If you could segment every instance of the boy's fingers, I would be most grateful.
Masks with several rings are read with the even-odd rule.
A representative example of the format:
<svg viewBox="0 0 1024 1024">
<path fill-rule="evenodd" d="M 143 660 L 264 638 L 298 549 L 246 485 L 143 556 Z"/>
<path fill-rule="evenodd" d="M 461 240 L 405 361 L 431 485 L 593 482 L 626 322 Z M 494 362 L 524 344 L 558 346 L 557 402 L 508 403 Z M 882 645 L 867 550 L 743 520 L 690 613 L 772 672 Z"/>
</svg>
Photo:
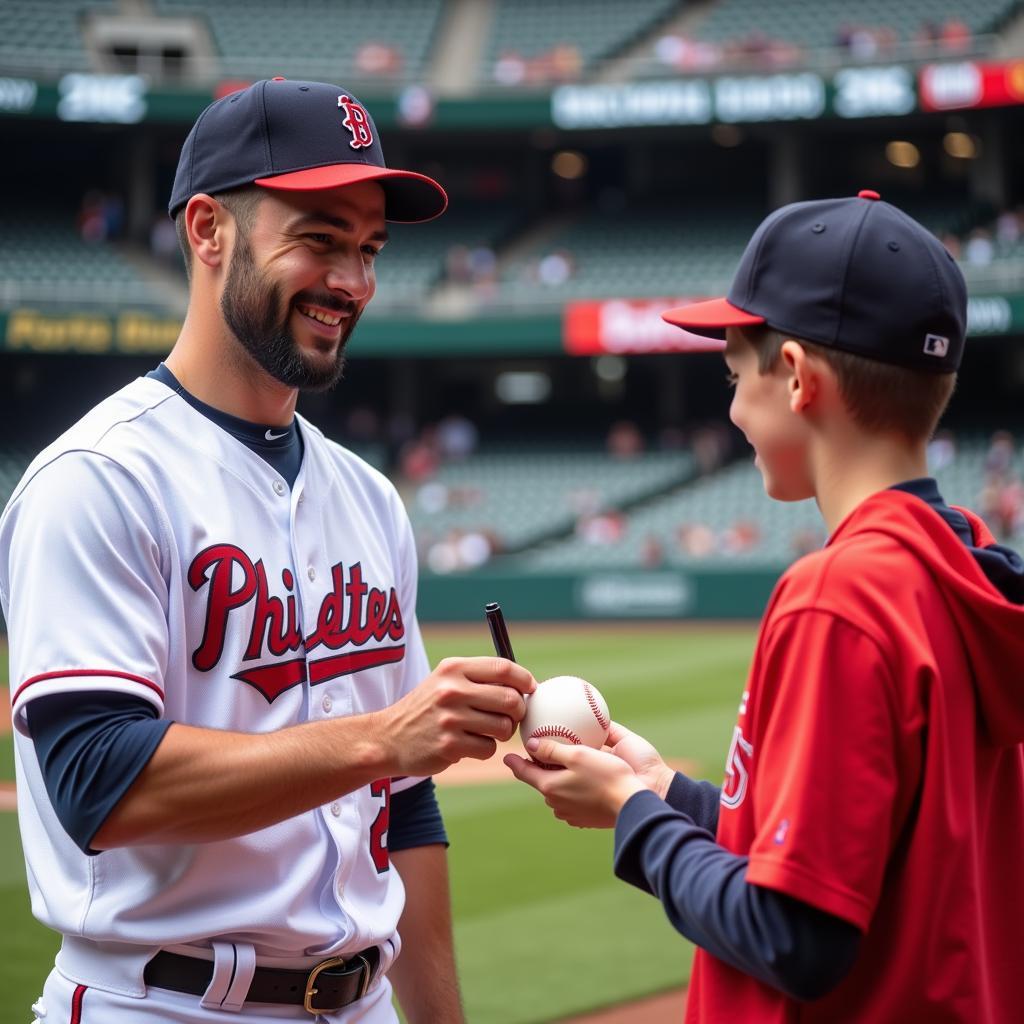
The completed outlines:
<svg viewBox="0 0 1024 1024">
<path fill-rule="evenodd" d="M 535 788 L 539 788 L 547 773 L 544 768 L 515 754 L 506 754 L 502 762 L 509 768 L 517 779 Z"/>
<path fill-rule="evenodd" d="M 573 747 L 566 744 L 562 744 L 550 739 L 531 739 L 526 744 L 527 749 L 535 760 L 545 765 L 554 765 L 565 768 L 571 761 Z"/>
<path fill-rule="evenodd" d="M 612 721 L 605 741 L 607 745 L 613 746 L 620 742 L 631 734 L 631 731 L 627 729 L 619 723 Z"/>
</svg>

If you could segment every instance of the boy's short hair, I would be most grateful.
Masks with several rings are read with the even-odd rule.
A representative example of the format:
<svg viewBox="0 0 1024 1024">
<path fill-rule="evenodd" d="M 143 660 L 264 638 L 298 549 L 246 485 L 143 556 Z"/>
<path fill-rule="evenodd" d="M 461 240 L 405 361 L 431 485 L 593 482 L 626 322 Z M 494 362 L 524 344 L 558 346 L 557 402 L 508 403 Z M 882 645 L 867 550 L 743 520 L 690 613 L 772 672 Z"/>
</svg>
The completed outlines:
<svg viewBox="0 0 1024 1024">
<path fill-rule="evenodd" d="M 232 214 L 243 236 L 247 236 L 254 222 L 258 205 L 264 194 L 256 185 L 247 185 L 211 195 Z M 184 260 L 187 279 L 191 280 L 192 266 L 192 252 L 187 235 L 185 220 L 185 210 L 183 206 L 175 216 L 174 223 L 178 241 Z"/>
<path fill-rule="evenodd" d="M 797 341 L 811 355 L 823 360 L 836 375 L 841 397 L 855 422 L 864 430 L 880 433 L 896 432 L 913 441 L 930 439 L 954 391 L 957 374 L 928 372 L 887 363 L 809 341 L 763 326 L 745 326 L 738 328 L 744 340 L 757 352 L 759 373 L 771 373 L 778 364 L 783 343 L 787 340 Z"/>
</svg>

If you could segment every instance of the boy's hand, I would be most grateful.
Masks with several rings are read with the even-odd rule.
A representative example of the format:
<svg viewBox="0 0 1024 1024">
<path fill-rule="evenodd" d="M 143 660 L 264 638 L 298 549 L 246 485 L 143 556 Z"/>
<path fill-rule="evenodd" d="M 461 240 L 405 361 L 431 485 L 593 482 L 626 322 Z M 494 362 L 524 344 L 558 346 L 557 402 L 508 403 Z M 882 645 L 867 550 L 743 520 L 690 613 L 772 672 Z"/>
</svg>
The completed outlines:
<svg viewBox="0 0 1024 1024">
<path fill-rule="evenodd" d="M 644 784 L 664 800 L 675 773 L 664 761 L 654 746 L 642 737 L 619 724 L 612 721 L 606 741 L 606 746 L 629 765 Z"/>
<path fill-rule="evenodd" d="M 509 754 L 503 760 L 516 777 L 539 791 L 556 816 L 571 825 L 583 828 L 613 828 L 622 807 L 632 794 L 648 787 L 623 758 L 607 751 L 599 751 L 583 746 L 568 745 L 546 740 L 529 740 L 527 747 L 531 754 L 547 764 L 560 765 L 564 770 L 546 769 L 517 755 Z"/>
</svg>

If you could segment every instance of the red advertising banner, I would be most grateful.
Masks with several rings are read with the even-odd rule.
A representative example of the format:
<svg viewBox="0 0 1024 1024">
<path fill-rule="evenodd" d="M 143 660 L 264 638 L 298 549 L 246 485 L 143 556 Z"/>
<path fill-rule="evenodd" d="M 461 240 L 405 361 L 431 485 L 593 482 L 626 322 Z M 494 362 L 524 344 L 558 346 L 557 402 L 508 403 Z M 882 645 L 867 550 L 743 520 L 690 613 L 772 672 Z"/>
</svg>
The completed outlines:
<svg viewBox="0 0 1024 1024">
<path fill-rule="evenodd" d="M 985 62 L 967 61 L 928 65 L 921 69 L 919 80 L 919 103 L 922 110 L 931 112 L 1024 104 L 1024 60 L 1003 62 Z"/>
<path fill-rule="evenodd" d="M 643 299 L 622 299 L 566 303 L 563 314 L 563 343 L 566 352 L 573 355 L 630 354 L 706 351 L 721 351 L 725 343 L 694 334 L 668 324 L 660 318 L 663 311 L 698 300 L 691 298 Z"/>
</svg>

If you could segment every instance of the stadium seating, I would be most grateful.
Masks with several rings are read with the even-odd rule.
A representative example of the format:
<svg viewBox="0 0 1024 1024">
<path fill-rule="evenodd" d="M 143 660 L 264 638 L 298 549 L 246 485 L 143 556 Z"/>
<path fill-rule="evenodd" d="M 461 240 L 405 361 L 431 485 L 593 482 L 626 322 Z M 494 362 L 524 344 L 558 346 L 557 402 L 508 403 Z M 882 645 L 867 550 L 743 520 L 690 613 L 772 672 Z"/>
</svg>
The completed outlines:
<svg viewBox="0 0 1024 1024">
<path fill-rule="evenodd" d="M 613 543 L 597 543 L 580 536 L 552 542 L 520 555 L 517 565 L 531 571 L 577 571 L 586 569 L 639 567 L 644 564 L 653 539 L 661 555 L 658 564 L 692 566 L 700 564 L 758 566 L 781 566 L 824 542 L 825 530 L 814 501 L 781 504 L 766 497 L 759 471 L 745 458 L 713 474 L 687 484 L 634 510 L 628 517 L 621 539 Z M 987 440 L 979 436 L 957 442 L 954 459 L 933 470 L 946 501 L 965 505 L 989 517 L 985 504 Z M 1019 549 L 1024 543 L 1024 517 L 1015 534 L 1001 538 Z M 1018 440 L 1014 469 L 1018 479 L 1024 478 L 1024 453 Z"/>
<path fill-rule="evenodd" d="M 679 565 L 712 559 L 717 563 L 741 561 L 745 564 L 785 564 L 792 560 L 791 533 L 801 529 L 822 531 L 816 507 L 810 502 L 784 506 L 765 497 L 759 473 L 746 459 L 691 483 L 632 512 L 621 542 L 610 544 L 593 543 L 580 536 L 554 543 L 522 557 L 526 567 L 533 570 L 572 571 L 590 568 L 639 566 L 644 564 L 644 547 L 653 536 L 661 550 L 664 564 Z M 727 529 L 754 523 L 759 540 L 744 549 L 737 543 L 734 548 L 722 535 Z"/>
<path fill-rule="evenodd" d="M 4 0 L 0 5 L 0 66 L 8 64 L 22 66 L 31 59 L 38 59 L 40 66 L 56 68 L 63 72 L 88 70 L 89 62 L 83 44 L 81 21 L 87 11 L 91 13 L 114 11 L 114 3 L 86 3 L 81 0 Z"/>
<path fill-rule="evenodd" d="M 216 4 L 195 0 L 156 0 L 156 9 L 163 15 L 192 15 L 206 20 L 221 57 L 222 73 L 262 77 L 269 72 L 287 77 L 355 82 L 375 77 L 372 63 L 366 63 L 364 47 L 376 45 L 396 51 L 399 59 L 396 67 L 382 65 L 376 75 L 385 79 L 416 80 L 422 75 L 433 44 L 443 0 L 390 0 L 386 3 L 375 3 L 370 0 L 303 0 L 299 3 L 283 4 L 274 0 L 217 0 Z"/>
<path fill-rule="evenodd" d="M 594 212 L 502 268 L 503 295 L 509 302 L 575 299 L 608 296 L 662 296 L 712 294 L 729 283 L 746 242 L 766 211 L 749 204 L 707 204 L 701 208 L 683 207 L 663 202 L 632 205 L 618 212 Z M 547 253 L 566 253 L 572 268 L 569 276 L 563 283 L 544 283 L 541 262 Z"/>
<path fill-rule="evenodd" d="M 693 474 L 693 461 L 688 454 L 677 452 L 658 452 L 630 459 L 614 459 L 603 452 L 565 450 L 479 454 L 442 466 L 436 476 L 406 495 L 413 526 L 423 541 L 453 530 L 484 530 L 497 536 L 502 548 L 518 548 L 561 530 L 569 530 L 581 516 L 627 503 L 675 485 Z"/>
<path fill-rule="evenodd" d="M 1017 6 L 1012 0 L 974 0 L 967 4 L 949 0 L 909 0 L 896 4 L 888 0 L 868 0 L 852 5 L 844 0 L 773 0 L 772 4 L 757 0 L 720 0 L 694 32 L 696 39 L 725 45 L 756 34 L 775 40 L 783 40 L 804 50 L 827 50 L 835 47 L 844 27 L 886 28 L 891 30 L 898 45 L 912 43 L 925 23 L 939 27 L 949 19 L 957 19 L 974 36 L 995 31 L 1009 12 Z"/>
<path fill-rule="evenodd" d="M 545 305 L 586 298 L 692 296 L 717 294 L 728 288 L 747 241 L 767 211 L 755 205 L 712 200 L 699 208 L 680 206 L 664 200 L 658 203 L 635 204 L 614 212 L 591 211 L 544 242 L 520 252 L 502 265 L 500 300 L 507 305 Z M 941 236 L 966 237 L 976 225 L 990 222 L 991 208 L 957 199 L 945 201 L 886 193 L 886 197 Z M 1024 283 L 1024 243 L 1019 241 L 997 244 L 992 255 L 1000 275 L 993 283 L 1005 285 L 1009 277 Z M 984 293 L 993 277 L 991 268 L 974 266 L 962 260 L 961 265 L 975 293 Z M 569 268 L 564 279 L 545 279 L 541 261 L 550 254 L 561 254 Z"/>
<path fill-rule="evenodd" d="M 76 229 L 74 210 L 46 210 L 40 206 L 27 213 L 9 208 L 0 209 L 0 305 L 44 300 L 50 303 L 69 302 L 79 304 L 156 304 L 160 301 L 147 283 L 113 245 L 103 242 L 85 243 Z"/>
<path fill-rule="evenodd" d="M 507 237 L 523 215 L 520 210 L 509 204 L 481 204 L 461 202 L 454 204 L 441 218 L 423 225 L 391 224 L 388 229 L 391 240 L 377 261 L 377 290 L 373 311 L 408 305 L 419 305 L 433 288 L 446 276 L 449 255 L 457 246 L 469 251 L 479 246 L 492 251 Z"/>
<path fill-rule="evenodd" d="M 480 76 L 482 81 L 493 81 L 496 61 L 503 55 L 514 54 L 528 62 L 558 47 L 571 47 L 577 52 L 579 63 L 576 72 L 581 73 L 598 61 L 617 54 L 660 21 L 679 10 L 678 0 L 632 0 L 628 4 L 617 0 L 560 0 L 556 4 L 545 0 L 498 0 L 490 42 L 486 50 Z M 574 78 L 572 67 L 561 67 L 561 77 Z M 553 77 L 559 77 L 559 69 L 552 66 Z"/>
<path fill-rule="evenodd" d="M 0 448 L 0 509 L 5 507 L 10 497 L 35 454 L 17 446 Z"/>
</svg>

